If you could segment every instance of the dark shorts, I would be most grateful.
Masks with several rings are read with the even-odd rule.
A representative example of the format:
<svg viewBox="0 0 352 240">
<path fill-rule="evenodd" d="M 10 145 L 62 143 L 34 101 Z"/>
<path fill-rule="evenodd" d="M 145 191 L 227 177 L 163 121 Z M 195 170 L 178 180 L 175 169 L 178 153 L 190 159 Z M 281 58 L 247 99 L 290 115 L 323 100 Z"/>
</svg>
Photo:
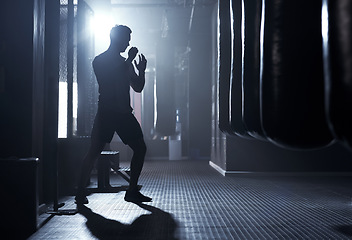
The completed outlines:
<svg viewBox="0 0 352 240">
<path fill-rule="evenodd" d="M 102 142 L 110 143 L 112 139 L 115 132 L 119 135 L 124 144 L 128 144 L 132 141 L 136 140 L 140 138 L 143 138 L 143 134 L 139 123 L 135 117 L 132 113 L 119 113 L 117 114 L 105 113 L 102 111 L 98 110 L 93 126 L 91 138 L 96 139 Z"/>
</svg>

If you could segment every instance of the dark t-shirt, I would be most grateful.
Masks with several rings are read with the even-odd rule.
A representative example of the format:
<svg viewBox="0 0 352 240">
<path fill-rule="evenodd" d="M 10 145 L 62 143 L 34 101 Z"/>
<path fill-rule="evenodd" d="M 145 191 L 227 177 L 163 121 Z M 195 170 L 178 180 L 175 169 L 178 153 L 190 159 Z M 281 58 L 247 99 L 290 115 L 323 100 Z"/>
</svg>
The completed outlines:
<svg viewBox="0 0 352 240">
<path fill-rule="evenodd" d="M 96 57 L 93 62 L 93 67 L 99 86 L 99 110 L 103 112 L 116 113 L 127 113 L 132 111 L 130 104 L 130 81 L 128 71 L 128 66 L 123 57 L 118 54 L 111 52 L 108 50 L 101 54 Z"/>
</svg>

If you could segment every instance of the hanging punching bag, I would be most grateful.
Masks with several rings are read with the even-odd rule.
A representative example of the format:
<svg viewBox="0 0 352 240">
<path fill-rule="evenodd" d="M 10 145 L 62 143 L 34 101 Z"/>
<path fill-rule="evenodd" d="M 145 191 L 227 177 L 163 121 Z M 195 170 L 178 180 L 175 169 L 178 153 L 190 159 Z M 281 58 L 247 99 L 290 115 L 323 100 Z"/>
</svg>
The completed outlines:
<svg viewBox="0 0 352 240">
<path fill-rule="evenodd" d="M 322 27 L 324 54 L 325 77 L 326 109 L 330 127 L 336 138 L 342 141 L 352 148 L 352 116 L 351 112 L 352 108 L 352 0 L 323 0 L 322 11 Z"/>
<path fill-rule="evenodd" d="M 161 38 L 158 45 L 156 56 L 156 95 L 157 107 L 156 132 L 161 136 L 169 136 L 174 134 L 176 125 L 175 100 L 175 89 L 174 56 L 174 44 L 171 38 Z"/>
<path fill-rule="evenodd" d="M 297 0 L 293 1 L 277 0 L 263 0 L 264 18 L 262 49 L 263 59 L 261 85 L 261 116 L 263 129 L 267 138 L 279 146 L 296 149 L 312 149 L 325 146 L 332 142 L 332 137 L 326 121 L 324 105 L 324 87 L 321 30 L 321 0 Z"/>
<path fill-rule="evenodd" d="M 230 87 L 231 65 L 231 56 L 232 58 L 231 49 L 231 33 L 230 10 L 230 0 L 222 0 L 218 2 L 218 37 L 219 35 L 218 44 L 218 71 L 219 91 L 218 95 L 219 99 L 219 127 L 222 132 L 228 134 L 233 134 L 229 120 L 229 97 Z"/>
<path fill-rule="evenodd" d="M 230 100 L 230 122 L 231 128 L 234 134 L 238 136 L 246 138 L 250 138 L 244 125 L 242 119 L 242 106 L 243 108 L 242 99 L 242 38 L 241 27 L 242 5 L 242 0 L 231 0 L 230 10 L 231 22 L 232 53 L 232 66 L 230 80 L 230 94 L 229 92 Z"/>
<path fill-rule="evenodd" d="M 243 66 L 242 73 L 242 91 L 243 105 L 242 116 L 244 125 L 247 130 L 248 134 L 256 139 L 262 140 L 266 140 L 261 124 L 260 113 L 260 99 L 259 95 L 260 83 L 260 29 L 262 5 L 262 0 L 243 0 L 242 7 L 242 38 L 243 36 L 242 53 L 243 58 L 242 61 Z"/>
</svg>

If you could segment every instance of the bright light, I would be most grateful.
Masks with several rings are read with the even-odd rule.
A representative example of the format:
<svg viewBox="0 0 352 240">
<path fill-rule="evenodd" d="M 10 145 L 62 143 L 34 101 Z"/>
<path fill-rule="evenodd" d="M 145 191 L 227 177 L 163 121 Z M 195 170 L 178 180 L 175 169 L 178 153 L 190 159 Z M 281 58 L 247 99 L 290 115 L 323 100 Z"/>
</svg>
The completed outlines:
<svg viewBox="0 0 352 240">
<path fill-rule="evenodd" d="M 59 82 L 59 96 L 58 123 L 58 138 L 67 138 L 67 82 Z"/>
<path fill-rule="evenodd" d="M 96 13 L 92 19 L 91 22 L 91 28 L 95 36 L 95 47 L 96 53 L 99 53 L 106 50 L 108 47 L 110 43 L 110 31 L 113 26 L 115 26 L 115 24 L 110 14 L 102 14 Z"/>
<path fill-rule="evenodd" d="M 321 16 L 322 32 L 323 40 L 324 42 L 328 40 L 328 36 L 329 26 L 328 27 L 329 20 L 328 9 L 327 5 L 327 1 L 323 1 Z"/>
<path fill-rule="evenodd" d="M 58 138 L 67 138 L 67 122 L 68 114 L 67 109 L 68 111 L 68 95 L 67 82 L 59 82 L 59 94 L 58 125 Z M 73 121 L 75 121 L 74 119 L 77 119 L 78 99 L 78 91 L 77 82 L 73 82 L 72 103 L 72 115 Z"/>
</svg>

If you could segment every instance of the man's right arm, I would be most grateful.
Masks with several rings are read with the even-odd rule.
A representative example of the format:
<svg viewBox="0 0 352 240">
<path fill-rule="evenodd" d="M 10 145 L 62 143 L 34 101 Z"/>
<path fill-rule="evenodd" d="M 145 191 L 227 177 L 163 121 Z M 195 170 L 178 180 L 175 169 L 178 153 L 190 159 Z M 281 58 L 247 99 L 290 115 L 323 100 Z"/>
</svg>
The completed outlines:
<svg viewBox="0 0 352 240">
<path fill-rule="evenodd" d="M 139 61 L 138 64 L 136 60 L 134 60 L 134 63 L 138 71 L 138 75 L 134 72 L 134 68 L 133 70 L 133 73 L 130 79 L 130 84 L 132 87 L 136 92 L 140 92 L 143 90 L 145 83 L 145 72 L 147 61 L 144 55 L 140 53 L 139 57 Z M 132 69 L 133 67 L 132 62 L 131 65 Z"/>
</svg>

